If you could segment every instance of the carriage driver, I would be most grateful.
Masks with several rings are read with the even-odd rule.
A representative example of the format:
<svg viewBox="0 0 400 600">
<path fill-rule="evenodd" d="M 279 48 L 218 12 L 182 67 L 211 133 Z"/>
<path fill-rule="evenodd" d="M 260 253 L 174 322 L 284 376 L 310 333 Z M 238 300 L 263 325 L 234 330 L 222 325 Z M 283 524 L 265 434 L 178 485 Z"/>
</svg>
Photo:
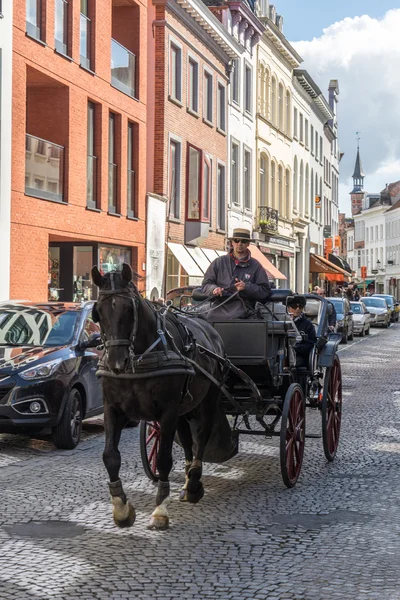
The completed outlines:
<svg viewBox="0 0 400 600">
<path fill-rule="evenodd" d="M 205 274 L 202 285 L 202 292 L 214 297 L 213 310 L 210 315 L 211 319 L 217 320 L 222 318 L 233 319 L 251 317 L 257 301 L 265 303 L 270 295 L 271 289 L 266 272 L 259 262 L 251 256 L 249 245 L 252 240 L 249 231 L 245 229 L 233 229 L 233 235 L 229 239 L 231 243 L 231 249 L 229 253 L 215 259 L 208 268 Z M 227 298 L 233 294 L 237 294 L 232 299 L 226 302 Z"/>
</svg>

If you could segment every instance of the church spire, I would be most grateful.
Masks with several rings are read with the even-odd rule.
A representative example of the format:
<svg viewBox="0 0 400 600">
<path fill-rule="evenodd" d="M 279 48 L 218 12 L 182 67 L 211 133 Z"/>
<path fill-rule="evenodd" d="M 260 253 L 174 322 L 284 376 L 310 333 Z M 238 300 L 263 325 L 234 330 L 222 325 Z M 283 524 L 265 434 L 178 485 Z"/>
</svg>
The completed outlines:
<svg viewBox="0 0 400 600">
<path fill-rule="evenodd" d="M 353 175 L 353 189 L 351 193 L 363 193 L 364 176 L 365 177 L 362 166 L 360 155 L 359 147 L 359 143 L 360 137 L 357 131 L 357 153 L 355 167 Z"/>
</svg>

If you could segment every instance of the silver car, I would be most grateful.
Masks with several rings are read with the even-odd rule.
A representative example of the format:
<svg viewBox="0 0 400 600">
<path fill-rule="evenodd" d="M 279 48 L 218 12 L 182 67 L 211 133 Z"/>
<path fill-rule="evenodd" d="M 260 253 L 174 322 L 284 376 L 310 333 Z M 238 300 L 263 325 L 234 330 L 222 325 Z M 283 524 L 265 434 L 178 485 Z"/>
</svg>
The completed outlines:
<svg viewBox="0 0 400 600">
<path fill-rule="evenodd" d="M 380 327 L 388 328 L 390 324 L 390 316 L 388 307 L 385 299 L 371 296 L 372 297 L 363 297 L 360 299 L 366 306 L 371 318 L 370 320 L 371 326 L 382 326 Z"/>
<path fill-rule="evenodd" d="M 354 333 L 363 337 L 368 334 L 369 336 L 371 324 L 371 315 L 363 301 L 351 301 L 350 303 L 351 309 L 353 313 Z"/>
</svg>

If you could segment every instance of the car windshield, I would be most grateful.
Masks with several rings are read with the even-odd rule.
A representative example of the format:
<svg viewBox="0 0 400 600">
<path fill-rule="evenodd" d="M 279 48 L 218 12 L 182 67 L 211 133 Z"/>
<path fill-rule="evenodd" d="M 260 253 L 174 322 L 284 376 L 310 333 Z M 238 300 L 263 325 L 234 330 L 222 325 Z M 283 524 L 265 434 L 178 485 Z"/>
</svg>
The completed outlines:
<svg viewBox="0 0 400 600">
<path fill-rule="evenodd" d="M 361 304 L 351 302 L 350 305 L 353 312 L 353 313 L 358 314 L 362 314 L 363 312 Z"/>
<path fill-rule="evenodd" d="M 329 299 L 329 301 L 333 304 L 335 309 L 337 313 L 343 313 L 343 303 L 341 300 Z"/>
<path fill-rule="evenodd" d="M 46 310 L 37 307 L 13 306 L 9 306 L 0 308 L 0 345 L 21 346 L 54 346 L 65 345 L 69 343 L 73 340 L 75 328 L 79 314 L 75 311 L 60 311 Z"/>
<path fill-rule="evenodd" d="M 392 297 L 390 296 L 379 296 L 379 298 L 384 299 L 387 303 L 389 306 L 393 306 L 394 302 Z M 376 297 L 378 297 L 377 295 Z"/>
<path fill-rule="evenodd" d="M 362 299 L 362 300 L 367 307 L 386 308 L 387 308 L 387 306 L 386 301 L 382 298 L 370 297 L 366 297 Z"/>
</svg>

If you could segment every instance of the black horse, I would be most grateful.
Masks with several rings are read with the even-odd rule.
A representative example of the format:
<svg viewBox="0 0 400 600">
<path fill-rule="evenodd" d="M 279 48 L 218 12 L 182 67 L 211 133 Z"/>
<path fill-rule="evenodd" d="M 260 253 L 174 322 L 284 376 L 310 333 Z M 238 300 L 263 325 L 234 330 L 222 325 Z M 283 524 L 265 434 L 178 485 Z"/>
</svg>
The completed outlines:
<svg viewBox="0 0 400 600">
<path fill-rule="evenodd" d="M 133 280 L 133 274 L 129 265 L 124 264 L 121 271 L 102 276 L 96 266 L 92 268 L 92 280 L 99 288 L 99 297 L 93 309 L 93 318 L 100 323 L 105 349 L 102 371 L 102 380 L 104 403 L 105 443 L 103 458 L 108 474 L 114 521 L 120 527 L 131 526 L 135 520 L 135 510 L 127 500 L 119 475 L 121 460 L 118 448 L 121 432 L 129 420 L 157 421 L 160 425 L 161 434 L 157 465 L 159 479 L 156 500 L 157 507 L 151 516 L 150 527 L 164 530 L 170 524 L 167 508 L 170 493 L 169 476 L 172 466 L 172 448 L 176 431 L 184 450 L 186 481 L 180 495 L 180 500 L 195 503 L 202 498 L 204 491 L 201 479 L 204 450 L 210 435 L 219 396 L 217 386 L 200 371 L 205 370 L 218 381 L 221 377 L 219 363 L 196 347 L 196 342 L 220 356 L 225 356 L 222 340 L 212 326 L 203 319 L 183 316 L 178 318 L 165 309 L 142 298 Z M 196 424 L 194 435 L 190 420 Z"/>
</svg>

